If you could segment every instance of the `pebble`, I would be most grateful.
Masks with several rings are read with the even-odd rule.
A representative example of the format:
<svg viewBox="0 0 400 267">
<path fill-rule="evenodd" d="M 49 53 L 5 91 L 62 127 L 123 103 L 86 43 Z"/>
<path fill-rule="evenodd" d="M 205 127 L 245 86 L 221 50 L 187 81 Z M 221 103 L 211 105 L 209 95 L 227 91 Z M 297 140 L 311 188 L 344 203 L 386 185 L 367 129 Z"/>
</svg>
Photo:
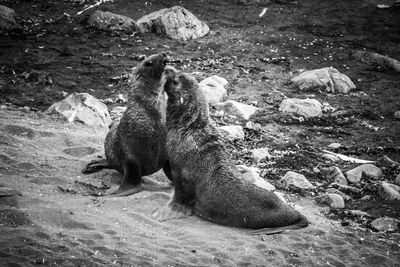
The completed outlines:
<svg viewBox="0 0 400 267">
<path fill-rule="evenodd" d="M 341 147 L 343 146 L 339 143 L 332 143 L 328 145 L 328 148 L 336 149 Z"/>
<path fill-rule="evenodd" d="M 318 204 L 322 205 L 326 205 L 332 208 L 337 209 L 342 209 L 346 206 L 345 205 L 343 198 L 338 194 L 333 193 L 329 193 L 316 197 L 315 199 Z"/>
<path fill-rule="evenodd" d="M 326 191 L 326 193 L 332 193 L 340 195 L 345 201 L 353 200 L 352 199 L 352 197 L 335 188 L 328 188 Z"/>
<path fill-rule="evenodd" d="M 400 111 L 396 111 L 394 114 L 394 116 L 396 119 L 400 119 Z"/>
<path fill-rule="evenodd" d="M 379 218 L 371 222 L 371 226 L 376 230 L 381 231 L 394 231 L 398 230 L 398 225 L 400 222 L 400 220 L 388 217 L 381 217 L 383 218 Z"/>
</svg>

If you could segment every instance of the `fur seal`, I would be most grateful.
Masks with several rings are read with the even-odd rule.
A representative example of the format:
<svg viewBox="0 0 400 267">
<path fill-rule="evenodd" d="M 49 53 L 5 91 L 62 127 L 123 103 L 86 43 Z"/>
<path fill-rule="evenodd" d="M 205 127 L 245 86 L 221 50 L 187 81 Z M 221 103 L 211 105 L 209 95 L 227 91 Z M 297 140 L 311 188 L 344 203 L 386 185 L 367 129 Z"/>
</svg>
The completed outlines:
<svg viewBox="0 0 400 267">
<path fill-rule="evenodd" d="M 152 55 L 142 61 L 134 74 L 136 79 L 131 83 L 127 108 L 119 122 L 115 122 L 111 125 L 104 143 L 106 159 L 91 162 L 81 171 L 84 173 L 90 173 L 106 168 L 112 168 L 124 174 L 119 188 L 111 194 L 119 196 L 127 196 L 141 191 L 141 177 L 152 174 L 162 168 L 169 179 L 172 181 L 167 160 L 166 141 L 165 110 L 166 100 L 162 85 L 164 79 L 163 74 L 167 61 L 167 55 L 163 53 Z"/>
<path fill-rule="evenodd" d="M 259 230 L 250 231 L 255 234 L 269 234 L 306 227 L 308 223 L 307 218 L 285 203 L 273 193 L 257 186 L 245 180 L 230 159 L 224 147 L 217 129 L 210 124 L 207 102 L 198 85 L 197 81 L 189 75 L 175 70 L 165 82 L 165 90 L 168 96 L 166 126 L 167 124 L 167 144 L 168 156 L 175 187 L 172 198 L 167 204 L 154 212 L 153 216 L 160 221 L 187 216 L 193 210 L 196 215 L 206 220 L 222 225 Z"/>
</svg>

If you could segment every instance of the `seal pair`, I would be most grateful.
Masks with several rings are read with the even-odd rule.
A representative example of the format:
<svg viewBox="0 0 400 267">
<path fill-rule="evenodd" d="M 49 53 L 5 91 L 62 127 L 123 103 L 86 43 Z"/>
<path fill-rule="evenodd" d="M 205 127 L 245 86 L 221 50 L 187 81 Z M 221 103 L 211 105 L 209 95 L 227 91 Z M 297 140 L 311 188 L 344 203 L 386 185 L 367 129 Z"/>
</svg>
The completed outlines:
<svg viewBox="0 0 400 267">
<path fill-rule="evenodd" d="M 212 222 L 228 226 L 253 229 L 261 229 L 253 233 L 259 234 L 263 233 L 268 234 L 280 232 L 284 230 L 304 228 L 309 224 L 304 216 L 281 200 L 273 193 L 257 186 L 245 180 L 230 159 L 222 143 L 216 128 L 210 124 L 208 104 L 195 79 L 189 75 L 169 68 L 164 88 L 168 96 L 166 120 L 167 130 L 167 143 L 168 157 L 175 188 L 172 198 L 167 204 L 156 211 L 153 216 L 160 221 L 187 216 L 193 212 L 200 217 Z"/>
<path fill-rule="evenodd" d="M 131 83 L 127 108 L 119 122 L 114 122 L 110 127 L 109 131 L 106 136 L 104 143 L 106 159 L 91 162 L 83 169 L 82 173 L 91 173 L 106 168 L 113 168 L 124 174 L 119 188 L 111 194 L 118 196 L 125 196 L 137 193 L 142 190 L 141 183 L 141 177 L 154 173 L 162 168 L 169 179 L 172 181 L 167 160 L 166 141 L 165 111 L 166 99 L 163 90 L 163 73 L 167 62 L 167 58 L 166 54 L 162 53 L 150 56 L 140 63 L 135 73 L 135 80 Z"/>
</svg>

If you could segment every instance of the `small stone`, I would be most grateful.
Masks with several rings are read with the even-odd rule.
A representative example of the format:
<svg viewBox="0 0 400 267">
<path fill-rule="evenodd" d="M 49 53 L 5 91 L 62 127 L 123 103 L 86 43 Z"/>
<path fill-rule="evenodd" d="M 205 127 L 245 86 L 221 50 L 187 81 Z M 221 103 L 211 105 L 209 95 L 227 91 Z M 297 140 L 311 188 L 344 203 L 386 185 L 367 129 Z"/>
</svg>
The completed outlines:
<svg viewBox="0 0 400 267">
<path fill-rule="evenodd" d="M 243 127 L 239 125 L 229 125 L 227 126 L 222 126 L 218 127 L 218 129 L 224 137 L 225 136 L 227 139 L 232 140 L 243 140 L 245 136 L 244 135 Z"/>
<path fill-rule="evenodd" d="M 400 188 L 397 188 L 398 186 L 388 183 L 384 182 L 381 182 L 378 190 L 379 194 L 383 199 L 390 200 L 400 199 L 400 192 L 399 194 Z M 399 189 L 399 191 L 397 190 L 395 189 Z"/>
<path fill-rule="evenodd" d="M 327 193 L 329 194 L 322 195 L 315 198 L 318 204 L 323 205 L 327 205 L 332 208 L 339 209 L 341 209 L 345 207 L 345 204 L 343 199 L 339 194 L 331 193 Z"/>
<path fill-rule="evenodd" d="M 251 153 L 252 161 L 256 164 L 260 163 L 262 160 L 267 159 L 269 160 L 272 156 L 269 154 L 268 149 L 268 148 L 258 148 L 250 151 Z"/>
<path fill-rule="evenodd" d="M 261 188 L 271 191 L 275 190 L 275 186 L 260 177 L 260 171 L 258 168 L 252 167 L 248 167 L 244 165 L 237 165 L 238 170 L 243 174 L 243 179 L 244 179 L 252 183 Z"/>
<path fill-rule="evenodd" d="M 334 166 L 328 169 L 328 171 L 327 178 L 331 181 L 338 184 L 345 185 L 346 185 L 347 187 L 348 183 L 345 177 L 339 168 L 335 166 Z"/>
<path fill-rule="evenodd" d="M 364 164 L 346 172 L 346 175 L 348 182 L 355 184 L 359 183 L 361 181 L 363 173 L 368 177 L 371 178 L 376 179 L 380 178 L 383 174 L 382 170 L 374 165 L 372 164 Z"/>
<path fill-rule="evenodd" d="M 326 153 L 322 155 L 323 158 L 329 161 L 334 162 L 338 162 L 342 160 L 337 156 L 332 154 Z"/>
<path fill-rule="evenodd" d="M 318 100 L 314 99 L 307 99 L 287 98 L 282 101 L 279 108 L 279 111 L 286 113 L 292 113 L 303 116 L 308 117 L 318 117 L 322 116 L 322 113 L 321 104 Z"/>
<path fill-rule="evenodd" d="M 209 33 L 210 29 L 206 24 L 202 22 L 194 15 L 186 9 L 180 6 L 175 6 L 170 8 L 166 8 L 149 14 L 139 19 L 136 24 L 139 31 L 143 33 L 148 32 L 154 32 L 165 35 L 169 38 L 184 41 L 197 38 L 202 37 Z"/>
<path fill-rule="evenodd" d="M 348 201 L 352 199 L 352 197 L 347 194 L 346 194 L 343 192 L 335 188 L 328 188 L 327 190 L 326 188 L 326 193 L 332 193 L 340 195 L 345 201 Z"/>
<path fill-rule="evenodd" d="M 87 155 L 90 155 L 99 151 L 97 148 L 85 146 L 81 146 L 77 147 L 72 147 L 66 148 L 62 151 L 65 153 L 79 158 L 83 157 Z"/>
<path fill-rule="evenodd" d="M 259 123 L 257 123 L 250 121 L 249 121 L 245 124 L 245 128 L 250 129 L 256 130 L 260 130 L 262 127 L 263 126 Z"/>
<path fill-rule="evenodd" d="M 337 149 L 343 146 L 339 143 L 332 143 L 328 145 L 328 148 Z"/>
<path fill-rule="evenodd" d="M 400 111 L 396 111 L 394 114 L 394 116 L 396 119 L 400 119 Z"/>
<path fill-rule="evenodd" d="M 314 186 L 308 181 L 304 175 L 292 171 L 288 171 L 285 175 L 280 181 L 280 185 L 281 183 L 283 185 L 285 189 L 306 190 L 310 189 L 314 189 Z"/>
<path fill-rule="evenodd" d="M 371 200 L 372 196 L 370 195 L 366 195 L 362 197 L 359 199 L 363 201 L 367 201 Z"/>
<path fill-rule="evenodd" d="M 16 15 L 14 10 L 5 6 L 1 5 L 0 6 L 0 31 L 10 31 L 14 30 L 21 29 L 21 26 L 17 23 L 16 19 Z"/>
<path fill-rule="evenodd" d="M 208 103 L 212 105 L 221 102 L 225 101 L 227 97 L 227 91 L 225 87 L 228 83 L 229 82 L 225 79 L 216 75 L 207 78 L 203 80 L 199 83 L 200 88 L 205 96 L 207 100 Z"/>
<path fill-rule="evenodd" d="M 399 186 L 400 186 L 400 174 L 397 174 L 396 178 L 395 179 L 395 184 Z"/>
<path fill-rule="evenodd" d="M 88 20 L 88 25 L 92 26 L 101 30 L 109 31 L 113 31 L 134 32 L 136 29 L 136 24 L 134 20 L 130 18 L 125 16 L 112 13 L 107 11 L 103 11 L 97 10 L 91 14 Z"/>
<path fill-rule="evenodd" d="M 258 111 L 259 109 L 256 107 L 238 102 L 233 100 L 229 100 L 224 102 L 215 104 L 214 106 L 217 110 L 222 111 L 227 115 L 233 116 L 246 121 L 250 120 L 250 117 Z"/>
<path fill-rule="evenodd" d="M 386 217 L 381 217 L 383 218 L 379 218 L 371 222 L 371 226 L 376 230 L 381 231 L 395 231 L 399 229 L 398 226 L 400 222 L 400 220 L 394 218 Z"/>
</svg>

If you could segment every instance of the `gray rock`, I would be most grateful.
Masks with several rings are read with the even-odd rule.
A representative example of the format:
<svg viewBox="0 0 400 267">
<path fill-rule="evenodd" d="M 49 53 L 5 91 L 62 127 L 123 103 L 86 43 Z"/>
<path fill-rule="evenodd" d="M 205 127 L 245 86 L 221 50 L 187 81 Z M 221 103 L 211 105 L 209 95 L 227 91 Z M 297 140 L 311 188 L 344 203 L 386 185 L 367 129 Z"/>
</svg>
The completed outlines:
<svg viewBox="0 0 400 267">
<path fill-rule="evenodd" d="M 400 119 L 400 111 L 396 111 L 394 114 L 394 116 L 396 119 Z"/>
<path fill-rule="evenodd" d="M 383 174 L 382 170 L 374 165 L 372 164 L 364 164 L 346 172 L 346 177 L 348 182 L 355 184 L 359 183 L 361 181 L 363 173 L 364 173 L 364 175 L 370 178 L 376 179 L 380 178 Z"/>
<path fill-rule="evenodd" d="M 1 5 L 0 6 L 0 31 L 10 31 L 14 30 L 21 29 L 21 26 L 17 23 L 16 19 L 16 15 L 14 10 L 5 6 Z"/>
<path fill-rule="evenodd" d="M 260 148 L 254 149 L 250 151 L 251 153 L 252 161 L 256 164 L 260 163 L 262 160 L 266 158 L 269 159 L 272 157 L 270 154 L 269 155 L 268 148 L 263 147 L 265 148 Z"/>
<path fill-rule="evenodd" d="M 159 34 L 165 35 L 170 38 L 173 39 L 185 41 L 205 36 L 210 30 L 208 26 L 197 18 L 190 12 L 184 8 L 180 6 L 174 6 L 174 7 L 157 11 L 147 15 L 139 19 L 136 24 L 139 31 L 143 33 L 148 32 L 155 32 Z"/>
<path fill-rule="evenodd" d="M 339 190 L 335 188 L 328 188 L 326 191 L 326 193 L 332 193 L 340 195 L 345 201 L 348 201 L 352 199 L 352 197 Z"/>
<path fill-rule="evenodd" d="M 81 146 L 77 147 L 69 147 L 63 150 L 64 154 L 65 153 L 79 158 L 101 151 L 97 149 L 97 148 L 85 146 Z"/>
<path fill-rule="evenodd" d="M 321 104 L 318 100 L 314 99 L 307 99 L 287 98 L 282 101 L 279 108 L 280 111 L 286 113 L 293 113 L 299 115 L 301 115 L 307 117 L 317 117 L 322 116 L 322 113 Z"/>
<path fill-rule="evenodd" d="M 326 205 L 332 208 L 338 209 L 342 209 L 346 206 L 345 205 L 343 198 L 338 194 L 333 193 L 329 193 L 316 197 L 315 199 L 318 204 L 322 205 Z"/>
<path fill-rule="evenodd" d="M 107 127 L 111 123 L 111 119 L 106 105 L 102 103 L 98 100 L 89 94 L 85 93 L 73 93 L 63 100 L 59 102 L 54 104 L 47 109 L 46 114 L 58 114 L 66 118 L 69 122 L 78 121 L 90 126 L 94 126 Z"/>
<path fill-rule="evenodd" d="M 305 176 L 292 171 L 288 171 L 283 178 L 279 181 L 283 186 L 286 189 L 305 190 L 314 189 L 314 186 L 307 180 Z"/>
<path fill-rule="evenodd" d="M 351 90 L 356 88 L 354 84 L 349 77 L 341 73 L 337 69 L 330 67 L 325 68 L 317 69 L 314 70 L 306 71 L 302 73 L 296 77 L 291 79 L 292 82 L 297 85 L 300 90 L 325 90 L 326 92 L 347 94 Z"/>
<path fill-rule="evenodd" d="M 344 213 L 351 215 L 355 217 L 371 217 L 371 215 L 366 212 L 358 210 L 349 210 Z"/>
<path fill-rule="evenodd" d="M 345 185 L 346 185 L 347 187 L 348 183 L 345 177 L 339 168 L 335 166 L 332 167 L 328 169 L 327 178 L 331 181 L 338 184 Z"/>
<path fill-rule="evenodd" d="M 395 178 L 395 184 L 399 186 L 400 186 L 400 174 L 398 174 Z"/>
<path fill-rule="evenodd" d="M 322 154 L 322 158 L 323 158 L 329 161 L 334 162 L 338 162 L 342 160 L 337 156 L 332 154 L 326 153 L 324 154 Z"/>
<path fill-rule="evenodd" d="M 238 102 L 233 100 L 229 100 L 224 102 L 215 104 L 214 106 L 218 111 L 222 111 L 225 115 L 232 116 L 236 117 L 243 120 L 248 121 L 252 115 L 256 113 L 259 109 L 256 107 Z"/>
<path fill-rule="evenodd" d="M 113 121 L 114 120 L 119 120 L 122 116 L 125 111 L 126 111 L 127 107 L 121 106 L 117 106 L 115 107 L 110 111 L 110 115 Z"/>
<path fill-rule="evenodd" d="M 101 11 L 97 10 L 91 14 L 88 20 L 89 25 L 101 30 L 110 31 L 135 32 L 136 28 L 136 24 L 134 20 L 128 17 L 121 15 L 116 14 L 106 11 Z"/>
<path fill-rule="evenodd" d="M 342 145 L 339 143 L 332 143 L 328 145 L 328 148 L 336 149 L 341 147 Z"/>
<path fill-rule="evenodd" d="M 400 192 L 399 194 L 400 188 L 397 186 L 389 183 L 383 182 L 381 182 L 378 190 L 379 194 L 383 199 L 390 200 L 400 199 Z"/>
<path fill-rule="evenodd" d="M 227 139 L 232 140 L 243 140 L 244 138 L 244 134 L 243 127 L 239 125 L 229 125 L 227 126 L 222 126 L 218 127 L 218 129 L 224 137 L 225 136 Z"/>
<path fill-rule="evenodd" d="M 379 218 L 371 222 L 371 226 L 376 230 L 381 231 L 395 231 L 399 229 L 398 224 L 399 226 L 400 220 L 394 218 L 386 217 L 381 217 L 383 218 Z"/>
<path fill-rule="evenodd" d="M 260 177 L 260 171 L 258 168 L 245 166 L 246 165 L 237 165 L 237 169 L 243 174 L 243 179 L 255 184 L 257 186 L 266 190 L 271 191 L 275 190 L 275 186 Z"/>
<path fill-rule="evenodd" d="M 199 83 L 200 88 L 205 96 L 207 100 L 208 103 L 212 105 L 221 102 L 225 101 L 227 97 L 227 91 L 225 87 L 228 83 L 229 82 L 225 79 L 216 75 L 207 78 L 203 80 Z"/>
</svg>

